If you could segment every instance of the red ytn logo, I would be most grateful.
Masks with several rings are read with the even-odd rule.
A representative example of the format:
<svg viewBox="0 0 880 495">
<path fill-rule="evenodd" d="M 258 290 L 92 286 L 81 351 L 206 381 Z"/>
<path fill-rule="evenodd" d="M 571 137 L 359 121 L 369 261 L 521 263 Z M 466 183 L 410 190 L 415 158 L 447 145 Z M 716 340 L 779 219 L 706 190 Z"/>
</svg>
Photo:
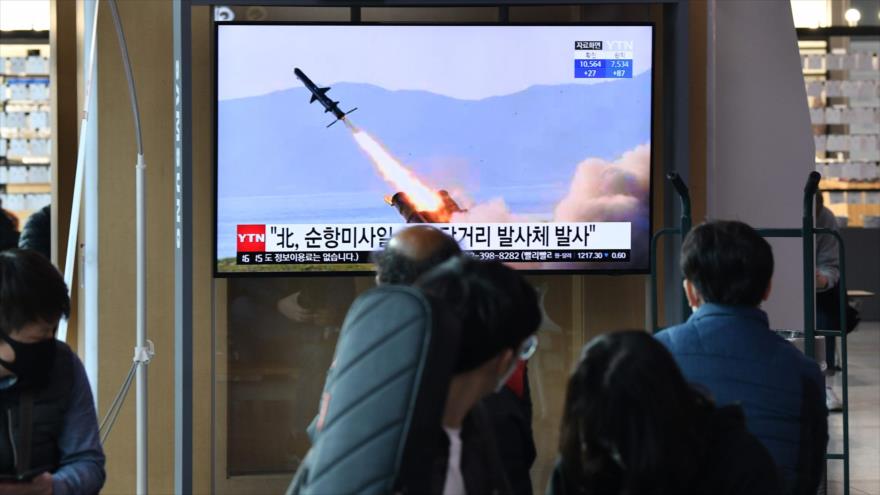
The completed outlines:
<svg viewBox="0 0 880 495">
<path fill-rule="evenodd" d="M 237 225 L 237 252 L 241 253 L 246 252 L 265 252 L 265 225 Z"/>
</svg>

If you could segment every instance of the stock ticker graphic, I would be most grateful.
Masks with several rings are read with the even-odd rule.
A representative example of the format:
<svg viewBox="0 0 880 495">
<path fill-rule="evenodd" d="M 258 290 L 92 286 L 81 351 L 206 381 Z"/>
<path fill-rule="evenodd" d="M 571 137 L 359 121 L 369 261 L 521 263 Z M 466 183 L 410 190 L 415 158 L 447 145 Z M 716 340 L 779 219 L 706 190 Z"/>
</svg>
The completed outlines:
<svg viewBox="0 0 880 495">
<path fill-rule="evenodd" d="M 468 255 L 530 269 L 641 269 L 647 267 L 650 215 L 652 26 L 274 26 L 222 24 L 218 30 L 217 273 L 259 271 L 357 271 L 368 269 L 374 253 L 383 249 L 393 234 L 415 223 L 432 225 L 454 238 Z M 268 43 L 291 48 L 270 57 L 257 50 Z M 344 57 L 358 46 L 356 59 Z"/>
<path fill-rule="evenodd" d="M 575 55 L 574 66 L 576 78 L 633 78 L 633 42 L 629 41 L 575 41 Z"/>
</svg>

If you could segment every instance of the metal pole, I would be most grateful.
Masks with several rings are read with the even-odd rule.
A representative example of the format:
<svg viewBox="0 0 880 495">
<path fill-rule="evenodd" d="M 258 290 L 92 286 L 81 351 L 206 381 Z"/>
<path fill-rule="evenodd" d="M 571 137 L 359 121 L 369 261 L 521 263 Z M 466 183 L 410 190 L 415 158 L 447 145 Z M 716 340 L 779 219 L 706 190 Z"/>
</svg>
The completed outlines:
<svg viewBox="0 0 880 495">
<path fill-rule="evenodd" d="M 128 86 L 135 130 L 137 153 L 135 170 L 136 174 L 136 340 L 134 359 L 136 365 L 136 491 L 138 495 L 146 495 L 148 491 L 148 364 L 152 354 L 146 336 L 146 248 L 145 165 L 140 117 L 133 74 L 122 24 L 116 0 L 109 0 L 109 6 L 112 14 Z"/>
<path fill-rule="evenodd" d="M 841 358 L 842 378 L 843 426 L 843 443 L 844 495 L 850 495 L 850 460 L 849 437 L 849 416 L 848 383 L 847 324 L 846 266 L 845 251 L 842 237 L 837 231 L 829 230 L 829 233 L 835 237 L 838 245 L 840 278 L 838 284 L 839 288 L 840 326 Z"/>
<path fill-rule="evenodd" d="M 666 235 L 679 234 L 681 230 L 673 228 L 664 228 L 654 234 L 651 239 L 650 250 L 650 258 L 651 270 L 649 278 L 649 297 L 650 301 L 649 313 L 649 324 L 651 332 L 655 333 L 659 330 L 658 323 L 658 310 L 657 281 L 657 252 L 659 240 Z"/>
<path fill-rule="evenodd" d="M 815 329 L 815 271 L 814 248 L 814 198 L 821 175 L 815 171 L 810 173 L 804 189 L 803 217 L 802 224 L 803 264 L 804 286 L 804 330 L 805 336 L 804 353 L 811 358 L 815 355 L 814 349 Z"/>
<path fill-rule="evenodd" d="M 137 158 L 136 173 L 136 227 L 137 247 L 136 252 L 137 278 L 136 301 L 137 299 L 136 351 L 146 348 L 146 269 L 145 246 L 146 233 L 145 224 L 145 166 L 143 155 L 139 154 Z M 146 495 L 148 491 L 148 397 L 147 366 L 146 362 L 140 362 L 137 368 L 136 383 L 137 466 L 136 486 L 138 495 Z M 136 359 L 143 356 L 136 355 Z"/>
<path fill-rule="evenodd" d="M 192 314 L 192 220 L 191 201 L 192 179 L 191 118 L 191 0 L 173 0 L 174 114 L 175 224 L 174 275 L 175 279 L 174 356 L 174 493 L 183 495 L 192 492 Z"/>
<path fill-rule="evenodd" d="M 88 68 L 85 76 L 84 103 L 80 128 L 71 212 L 64 269 L 64 282 L 71 292 L 77 247 L 84 168 L 84 162 L 88 124 L 88 110 L 90 106 L 92 81 L 94 77 L 98 14 L 99 10 L 96 1 L 92 26 L 88 60 Z M 57 339 L 66 342 L 67 336 L 68 323 L 67 319 L 62 319 L 59 323 Z"/>
<path fill-rule="evenodd" d="M 689 50 L 690 36 L 688 27 L 689 11 L 688 1 L 663 4 L 663 23 L 662 35 L 655 38 L 655 51 L 662 49 L 664 62 L 663 79 L 663 123 L 654 125 L 655 134 L 664 138 L 662 163 L 665 172 L 676 172 L 685 180 L 689 178 L 690 167 L 689 114 L 690 102 L 689 77 Z M 680 323 L 688 317 L 689 309 L 685 295 L 678 277 L 680 257 L 680 242 L 687 232 L 682 231 L 679 241 L 671 243 L 669 250 L 665 251 L 663 262 L 666 274 L 663 285 L 665 314 L 667 323 Z M 668 201 L 664 200 L 663 215 L 665 225 L 673 225 L 677 215 L 675 202 L 671 200 L 674 184 L 664 181 L 661 186 Z"/>
</svg>

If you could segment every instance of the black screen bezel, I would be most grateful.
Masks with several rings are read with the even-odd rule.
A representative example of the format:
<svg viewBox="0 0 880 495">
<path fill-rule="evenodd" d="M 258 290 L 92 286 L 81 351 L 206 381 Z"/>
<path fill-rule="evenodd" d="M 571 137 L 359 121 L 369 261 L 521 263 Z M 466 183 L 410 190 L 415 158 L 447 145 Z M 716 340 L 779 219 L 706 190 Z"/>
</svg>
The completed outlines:
<svg viewBox="0 0 880 495">
<path fill-rule="evenodd" d="M 375 275 L 375 270 L 353 271 L 330 271 L 322 270 L 295 272 L 281 271 L 228 272 L 218 271 L 218 182 L 218 55 L 219 29 L 224 26 L 249 25 L 278 26 L 486 26 L 497 27 L 501 26 L 574 27 L 580 26 L 589 27 L 603 26 L 620 27 L 635 26 L 651 28 L 651 93 L 649 114 L 651 140 L 649 166 L 649 183 L 648 262 L 646 268 L 608 269 L 604 268 L 538 269 L 516 268 L 519 272 L 528 275 L 647 275 L 652 273 L 653 256 L 650 255 L 650 239 L 654 232 L 654 184 L 656 129 L 654 110 L 656 94 L 657 70 L 656 23 L 647 21 L 641 22 L 536 22 L 532 23 L 478 22 L 437 23 L 423 22 L 359 22 L 303 21 L 214 21 L 212 47 L 213 53 L 212 76 L 213 91 L 212 98 L 212 136 L 213 140 L 212 173 L 212 277 L 217 278 L 301 277 L 319 277 L 364 276 Z"/>
</svg>

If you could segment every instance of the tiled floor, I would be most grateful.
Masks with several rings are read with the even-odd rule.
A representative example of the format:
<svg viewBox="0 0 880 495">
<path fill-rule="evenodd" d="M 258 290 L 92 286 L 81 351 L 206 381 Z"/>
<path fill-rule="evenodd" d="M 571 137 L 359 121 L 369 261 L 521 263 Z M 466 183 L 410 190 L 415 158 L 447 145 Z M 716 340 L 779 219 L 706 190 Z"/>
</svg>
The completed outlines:
<svg viewBox="0 0 880 495">
<path fill-rule="evenodd" d="M 854 495 L 880 495 L 880 322 L 864 322 L 848 338 L 849 370 L 849 394 L 850 414 L 849 418 L 850 440 L 850 493 Z M 829 452 L 842 452 L 842 413 L 832 413 L 829 422 L 830 437 Z M 828 461 L 829 475 L 828 494 L 843 494 L 843 470 L 842 461 Z M 835 379 L 835 388 L 840 396 L 841 380 L 839 372 Z"/>
</svg>

